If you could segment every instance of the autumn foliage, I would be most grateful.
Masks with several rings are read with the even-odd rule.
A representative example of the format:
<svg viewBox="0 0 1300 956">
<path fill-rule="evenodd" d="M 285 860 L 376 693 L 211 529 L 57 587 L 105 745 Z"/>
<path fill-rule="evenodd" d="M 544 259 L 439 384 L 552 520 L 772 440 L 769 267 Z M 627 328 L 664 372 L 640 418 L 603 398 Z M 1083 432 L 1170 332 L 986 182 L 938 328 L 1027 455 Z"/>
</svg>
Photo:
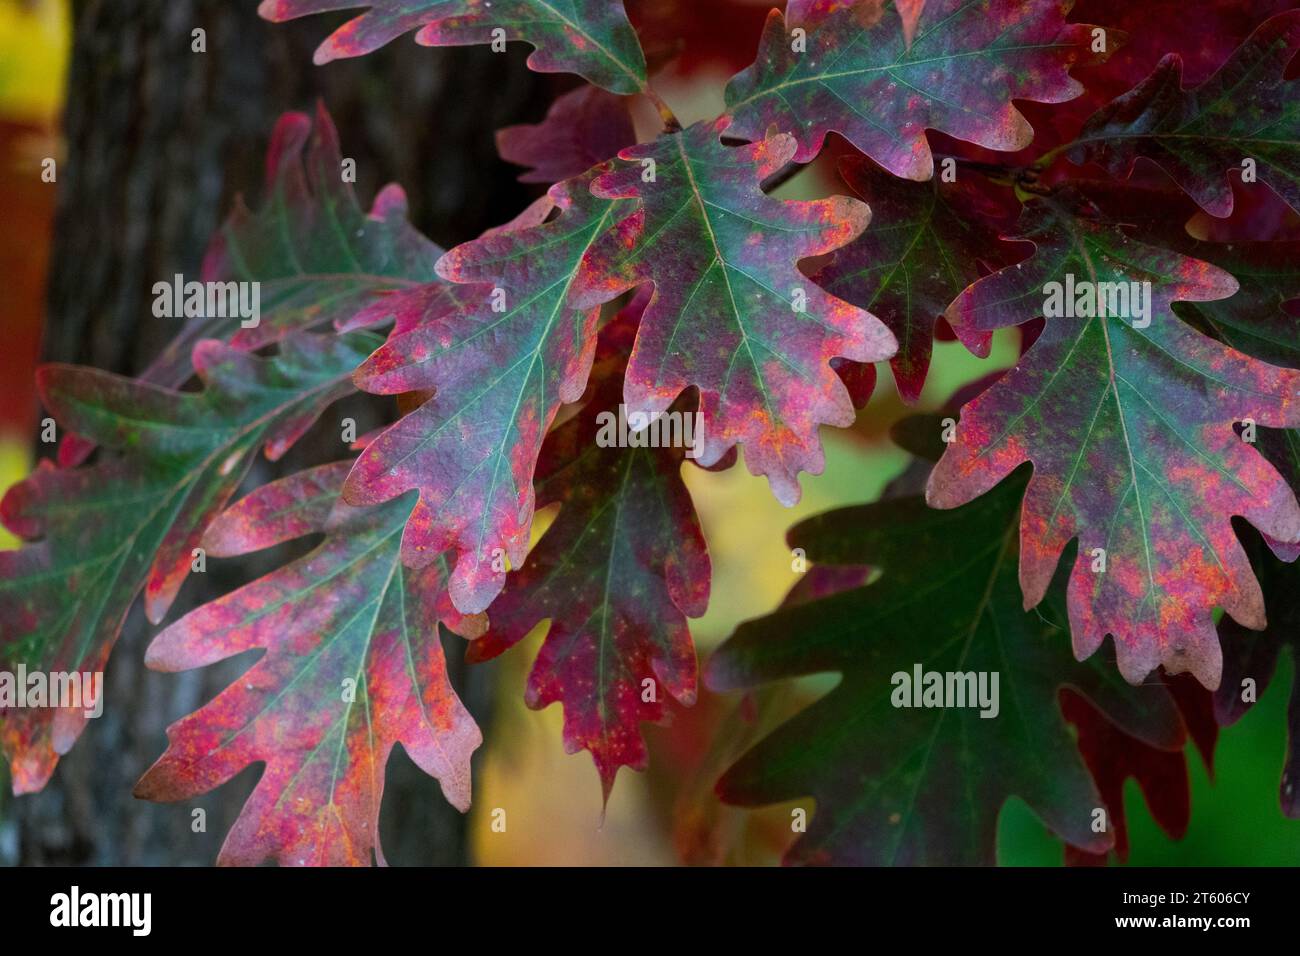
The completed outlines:
<svg viewBox="0 0 1300 956">
<path fill-rule="evenodd" d="M 1008 796 L 1022 798 L 1082 863 L 1126 851 L 1121 784 L 1136 776 L 1164 828 L 1178 836 L 1189 817 L 1185 746 L 1194 727 L 1231 724 L 1268 684 L 1282 646 L 1300 647 L 1300 307 L 1300 9 L 1267 0 L 1136 4 L 1062 0 L 793 0 L 769 14 L 716 119 L 683 127 L 652 83 L 665 37 L 690 32 L 683 4 L 598 0 L 263 0 L 267 21 L 351 9 L 316 51 L 316 63 L 364 54 L 408 34 L 425 46 L 527 42 L 531 69 L 583 78 L 539 123 L 500 131 L 499 152 L 547 191 L 513 220 L 444 252 L 408 224 L 402 188 L 387 185 L 366 209 L 340 174 L 341 150 L 328 112 L 284 115 L 274 131 L 258 205 L 238 205 L 212 240 L 202 280 L 260 283 L 260 322 L 201 314 L 141 379 L 63 365 L 41 369 L 36 386 L 63 442 L 0 507 L 24 548 L 0 554 L 0 670 L 100 671 L 137 596 L 152 624 L 163 624 L 198 555 L 224 560 L 317 534 L 305 555 L 166 624 L 147 651 L 148 666 L 170 671 L 201 667 L 256 647 L 264 654 L 225 692 L 169 728 L 167 749 L 135 789 L 146 800 L 184 800 L 217 788 L 254 762 L 265 769 L 222 849 L 221 863 L 382 863 L 378 829 L 386 759 L 399 744 L 462 811 L 471 802 L 470 758 L 482 737 L 448 679 L 440 630 L 463 636 L 471 662 L 499 656 L 549 621 L 525 694 L 530 707 L 563 706 L 565 748 L 591 752 L 607 799 L 620 768 L 648 766 L 642 727 L 710 690 L 743 693 L 808 675 L 838 673 L 840 683 L 721 769 L 717 797 L 747 807 L 814 798 L 812 818 L 787 851 L 792 863 L 993 863 L 997 817 Z M 1019 330 L 1016 366 L 959 393 L 946 413 L 901 421 L 895 434 L 917 465 L 880 500 L 799 522 L 787 542 L 811 563 L 781 609 L 745 624 L 698 670 L 690 627 L 709 602 L 710 552 L 682 470 L 743 465 L 787 505 L 800 499 L 800 474 L 823 472 L 822 426 L 848 427 L 876 386 L 917 403 L 941 334 L 983 357 L 1003 330 Z M 80 708 L 0 709 L 0 741 L 17 793 L 40 791 L 88 722 Z M 276 460 L 344 395 L 369 393 L 388 423 L 313 467 L 250 490 L 244 483 L 257 456 Z M 922 670 L 997 674 L 1001 702 L 993 719 L 969 707 L 899 707 L 890 675 Z M 699 415 L 696 447 L 607 447 L 596 438 L 602 413 Z M 814 160 L 839 183 L 822 198 L 778 198 L 779 185 Z M 1295 818 L 1300 707 L 1293 703 L 1282 809 Z M 661 127 L 638 139 L 629 107 L 648 102 Z M 558 514 L 532 544 L 539 508 Z"/>
</svg>

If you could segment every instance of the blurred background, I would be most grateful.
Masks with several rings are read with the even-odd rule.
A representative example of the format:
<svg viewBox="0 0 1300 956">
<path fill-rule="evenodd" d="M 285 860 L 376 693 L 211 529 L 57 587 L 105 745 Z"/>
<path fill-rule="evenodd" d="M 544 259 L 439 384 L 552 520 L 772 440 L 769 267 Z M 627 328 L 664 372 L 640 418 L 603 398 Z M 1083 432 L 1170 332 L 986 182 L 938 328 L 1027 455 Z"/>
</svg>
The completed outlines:
<svg viewBox="0 0 1300 956">
<path fill-rule="evenodd" d="M 406 37 L 365 58 L 312 67 L 311 52 L 332 26 L 325 17 L 272 26 L 257 18 L 255 0 L 0 0 L 0 314 L 6 334 L 0 353 L 0 489 L 32 467 L 38 410 L 31 377 L 38 360 L 80 362 L 130 375 L 141 370 L 170 337 L 175 322 L 152 317 L 150 285 L 159 276 L 197 270 L 207 241 L 239 192 L 257 206 L 266 142 L 278 114 L 323 100 L 339 126 L 345 155 L 355 157 L 363 204 L 388 180 L 405 186 L 416 226 L 446 248 L 511 218 L 540 192 L 494 154 L 493 132 L 504 125 L 540 121 L 553 97 L 575 85 L 572 78 L 530 73 L 522 44 L 500 57 L 483 48 L 424 49 Z M 381 830 L 386 855 L 393 864 L 766 864 L 776 862 L 790 837 L 788 806 L 753 812 L 722 807 L 712 796 L 712 782 L 745 745 L 833 684 L 834 678 L 806 680 L 742 701 L 708 695 L 664 727 L 647 727 L 653 761 L 644 775 L 622 770 L 603 815 L 599 782 L 588 754 L 564 755 L 558 706 L 536 713 L 523 707 L 524 681 L 543 634 L 540 629 L 509 655 L 471 670 L 460 663 L 461 648 L 448 643 L 454 682 L 483 728 L 486 742 L 476 757 L 474 810 L 460 816 L 398 747 L 390 763 Z M 43 793 L 16 799 L 0 788 L 0 864 L 209 865 L 260 771 L 253 766 L 223 788 L 189 804 L 155 805 L 132 799 L 131 786 L 165 748 L 164 727 L 208 700 L 250 664 L 246 657 L 185 675 L 154 674 L 141 665 L 150 630 L 136 609 L 108 666 L 106 714 L 90 726 Z M 909 460 L 886 436 L 904 409 L 887 374 L 852 430 L 825 429 L 826 474 L 803 479 L 803 501 L 786 510 L 741 466 L 719 474 L 685 470 L 714 557 L 713 593 L 708 613 L 691 628 L 702 660 L 741 621 L 774 609 L 794 580 L 783 531 L 799 519 L 830 508 L 873 500 Z M 1260 704 L 1221 737 L 1212 777 L 1189 744 L 1194 813 L 1185 839 L 1173 842 L 1153 823 L 1132 780 L 1125 793 L 1134 864 L 1295 864 L 1300 858 L 1300 823 L 1283 819 L 1277 799 L 1292 662 L 1286 660 Z M 727 78 L 750 62 L 769 2 L 762 0 L 628 0 L 651 62 L 669 62 L 655 84 L 685 123 L 718 115 Z M 1011 331 L 982 362 L 951 341 L 939 343 L 921 409 L 938 409 L 957 387 L 1015 362 L 1020 340 Z M 1023 804 L 1012 800 L 999 822 L 999 859 L 1006 864 L 1060 864 L 1063 849 Z M 172 617 L 267 570 L 250 562 L 218 562 L 202 583 L 188 582 Z M 782 185 L 779 194 L 800 199 L 838 191 L 827 162 Z M 492 833 L 489 815 L 496 806 L 509 809 L 509 832 Z M 207 809 L 207 832 L 191 832 L 191 809 Z M 207 53 L 191 53 L 190 32 L 206 29 Z M 42 182 L 42 161 L 55 159 L 57 180 Z M 310 440 L 288 464 L 313 460 Z"/>
</svg>

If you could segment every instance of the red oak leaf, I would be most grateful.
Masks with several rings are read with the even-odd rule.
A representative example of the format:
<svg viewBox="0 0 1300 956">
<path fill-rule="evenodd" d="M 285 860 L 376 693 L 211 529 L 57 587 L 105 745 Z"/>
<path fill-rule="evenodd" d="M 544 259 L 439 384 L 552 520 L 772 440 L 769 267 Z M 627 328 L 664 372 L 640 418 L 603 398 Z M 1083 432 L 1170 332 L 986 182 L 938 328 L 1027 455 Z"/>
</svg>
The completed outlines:
<svg viewBox="0 0 1300 956">
<path fill-rule="evenodd" d="M 590 750 L 607 800 L 619 766 L 645 770 L 647 755 L 638 724 L 664 720 L 667 697 L 689 706 L 696 696 L 696 659 L 686 618 L 702 615 L 707 603 L 711 571 L 706 543 L 680 472 L 684 460 L 683 447 L 611 447 L 601 437 L 617 418 L 622 386 L 621 369 L 635 333 L 635 319 L 626 315 L 603 332 L 594 390 L 581 412 L 547 436 L 536 481 L 539 504 L 560 503 L 559 515 L 492 607 L 490 632 L 470 645 L 469 658 L 476 662 L 496 656 L 522 639 L 544 618 L 551 624 L 528 681 L 526 700 L 535 709 L 560 701 L 565 710 L 564 737 L 566 751 Z M 678 402 L 671 414 L 692 415 L 685 402 Z"/>
<path fill-rule="evenodd" d="M 1300 10 L 1272 17 L 1253 32 L 1212 77 L 1190 91 L 1182 88 L 1182 59 L 1174 53 L 1163 58 L 1149 77 L 1094 115 L 1084 126 L 1071 156 L 1076 162 L 1096 161 L 1117 175 L 1128 175 L 1138 157 L 1158 162 L 1211 216 L 1227 217 L 1233 210 L 1233 195 L 1227 174 L 1231 168 L 1244 176 L 1249 162 L 1250 182 L 1265 182 L 1295 209 L 1300 212 L 1300 85 L 1284 80 L 1284 72 L 1300 47 Z"/>
<path fill-rule="evenodd" d="M 786 165 L 796 152 L 793 138 L 783 135 L 739 148 L 724 147 L 718 139 L 728 123 L 724 117 L 622 152 L 614 168 L 592 183 L 596 195 L 641 200 L 633 213 L 595 242 L 584 258 L 574 292 L 577 305 L 596 306 L 645 281 L 655 284 L 628 365 L 624 391 L 629 413 L 663 413 L 687 387 L 698 387 L 705 431 L 699 464 L 713 466 L 736 444 L 743 443 L 748 470 L 767 477 L 779 500 L 790 505 L 799 498 L 798 472 L 820 473 L 825 463 L 816 428 L 822 424 L 847 425 L 854 419 L 850 396 L 830 364 L 838 356 L 866 363 L 890 356 L 897 344 L 878 319 L 822 291 L 796 268 L 800 260 L 833 251 L 861 233 L 870 216 L 866 205 L 845 197 L 803 202 L 780 201 L 761 193 L 760 183 Z"/>
<path fill-rule="evenodd" d="M 935 507 L 951 508 L 986 492 L 1025 460 L 1035 467 L 1024 501 L 1020 577 L 1027 607 L 1042 599 L 1065 545 L 1077 536 L 1080 547 L 1070 582 L 1069 605 L 1075 652 L 1081 659 L 1094 652 L 1108 633 L 1115 635 L 1119 670 L 1135 684 L 1161 663 L 1172 673 L 1190 671 L 1209 689 L 1219 683 L 1221 656 L 1212 613 L 1219 606 L 1248 628 L 1264 627 L 1263 597 L 1230 524 L 1237 514 L 1281 542 L 1300 542 L 1300 506 L 1278 471 L 1232 430 L 1243 418 L 1278 428 L 1300 424 L 1300 373 L 1259 362 L 1194 330 L 1177 317 L 1170 304 L 1225 299 L 1239 288 L 1233 277 L 1210 264 L 1133 240 L 1114 224 L 1075 215 L 1066 194 L 1029 203 L 1016 236 L 1036 244 L 1034 256 L 971 285 L 949 308 L 948 321 L 973 333 L 1016 325 L 1050 311 L 1043 332 L 1012 371 L 964 407 L 955 438 L 931 476 L 926 496 Z"/>
<path fill-rule="evenodd" d="M 1300 240 L 1210 242 L 1192 237 L 1183 225 L 1197 208 L 1184 193 L 1165 189 L 1142 188 L 1126 183 L 1080 181 L 1072 185 L 1107 215 L 1124 223 L 1126 230 L 1135 237 L 1209 263 L 1230 273 L 1238 283 L 1238 291 L 1228 299 L 1179 303 L 1175 310 L 1192 324 L 1236 350 L 1279 367 L 1300 368 Z M 1260 433 L 1255 443 L 1275 466 L 1293 489 L 1300 489 L 1300 432 L 1289 430 Z M 1282 560 L 1290 561 L 1300 554 L 1300 544 L 1269 539 L 1269 545 Z"/>
<path fill-rule="evenodd" d="M 44 367 L 38 378 L 43 403 L 61 423 L 103 446 L 99 463 L 80 469 L 56 469 L 46 464 L 6 494 L 0 508 L 6 527 L 32 543 L 16 551 L 0 552 L 0 665 L 50 672 L 101 672 L 130 607 L 143 589 L 145 614 L 155 624 L 165 615 L 189 571 L 205 529 L 239 486 L 261 447 L 271 459 L 279 457 L 332 401 L 352 391 L 350 373 L 378 340 L 360 333 L 344 337 L 300 336 L 285 340 L 276 359 L 265 360 L 210 339 L 199 343 L 193 357 L 204 391 L 180 393 L 92 369 L 63 366 Z M 0 715 L 0 744 L 9 760 L 15 793 L 39 791 L 86 725 L 86 707 L 26 708 Z"/>
<path fill-rule="evenodd" d="M 415 763 L 440 781 L 447 800 L 464 812 L 470 803 L 470 756 L 482 740 L 477 727 L 449 684 L 437 623 L 475 634 L 484 622 L 458 614 L 446 596 L 446 564 L 411 570 L 400 563 L 399 535 L 413 501 L 409 498 L 362 511 L 339 504 L 339 493 L 351 463 L 341 462 L 302 472 L 261 487 L 223 513 L 210 527 L 203 541 L 213 557 L 239 556 L 318 531 L 327 538 L 309 554 L 186 615 L 156 637 L 145 659 L 156 670 L 181 671 L 211 664 L 257 647 L 266 654 L 210 703 L 168 728 L 169 748 L 135 787 L 136 797 L 165 801 L 188 799 L 214 789 L 254 762 L 265 762 L 264 772 L 222 847 L 219 864 L 255 865 L 269 856 L 286 865 L 366 865 L 385 862 L 378 836 L 385 767 L 393 745 L 400 743 Z"/>
<path fill-rule="evenodd" d="M 991 149 L 1014 151 L 1027 146 L 1033 129 L 1011 102 L 1015 98 L 1056 104 L 1079 95 L 1083 88 L 1068 76 L 1069 67 L 1089 57 L 1090 26 L 1064 22 L 1072 0 L 927 0 L 916 22 L 916 4 L 823 3 L 801 6 L 800 13 L 822 6 L 829 12 L 815 17 L 803 44 L 792 41 L 785 19 L 775 10 L 769 17 L 755 64 L 732 79 L 725 92 L 734 135 L 757 141 L 773 126 L 798 138 L 797 162 L 807 162 L 817 155 L 828 132 L 838 132 L 891 173 L 911 179 L 929 179 L 933 164 L 923 130 L 930 127 Z"/>
<path fill-rule="evenodd" d="M 1180 839 L 1186 831 L 1191 811 L 1189 781 L 1182 741 L 1170 740 L 1165 747 L 1156 747 L 1121 730 L 1084 697 L 1065 688 L 1060 695 L 1061 710 L 1066 720 L 1075 726 L 1079 751 L 1097 787 L 1107 815 L 1105 822 L 1107 830 L 1114 833 L 1114 852 L 1121 862 L 1128 858 L 1129 843 L 1123 796 L 1124 782 L 1131 777 L 1137 780 L 1154 819 L 1171 838 Z M 1109 853 L 1093 853 L 1065 844 L 1065 860 L 1068 865 L 1105 865 Z"/>
<path fill-rule="evenodd" d="M 421 492 L 401 543 L 405 562 L 417 567 L 453 549 L 456 561 L 449 588 L 455 605 L 467 614 L 484 610 L 503 586 L 508 566 L 518 567 L 526 554 L 534 507 L 533 472 L 545 434 L 561 404 L 581 398 L 591 365 L 599 310 L 573 308 L 570 291 L 578 265 L 591 243 L 629 210 L 631 205 L 594 197 L 587 186 L 602 170 L 597 168 L 581 179 L 560 183 L 513 224 L 452 250 L 438 263 L 439 274 L 462 285 L 432 284 L 387 296 L 349 321 L 348 328 L 395 315 L 398 320 L 389 341 L 357 371 L 356 382 L 364 390 L 385 395 L 432 390 L 433 396 L 368 443 L 348 480 L 344 494 L 352 504 L 377 504 L 415 488 Z"/>
</svg>

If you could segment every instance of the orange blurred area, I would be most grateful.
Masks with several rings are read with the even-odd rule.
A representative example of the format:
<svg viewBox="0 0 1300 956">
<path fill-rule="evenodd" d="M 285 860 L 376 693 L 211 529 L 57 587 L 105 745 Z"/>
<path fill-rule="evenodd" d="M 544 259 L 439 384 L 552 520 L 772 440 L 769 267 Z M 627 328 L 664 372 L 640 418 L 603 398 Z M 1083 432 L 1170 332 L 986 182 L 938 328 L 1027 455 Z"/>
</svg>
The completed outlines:
<svg viewBox="0 0 1300 956">
<path fill-rule="evenodd" d="M 62 159 L 57 123 L 63 97 L 70 40 L 70 20 L 67 0 L 0 0 L 0 169 L 0 209 L 4 209 L 4 228 L 0 230 L 0 314 L 4 315 L 5 343 L 0 352 L 0 492 L 22 477 L 31 467 L 32 434 L 39 409 L 32 380 L 39 354 L 45 297 L 45 286 L 54 217 L 58 167 Z M 0 547 L 13 547 L 16 539 L 0 529 Z"/>
</svg>

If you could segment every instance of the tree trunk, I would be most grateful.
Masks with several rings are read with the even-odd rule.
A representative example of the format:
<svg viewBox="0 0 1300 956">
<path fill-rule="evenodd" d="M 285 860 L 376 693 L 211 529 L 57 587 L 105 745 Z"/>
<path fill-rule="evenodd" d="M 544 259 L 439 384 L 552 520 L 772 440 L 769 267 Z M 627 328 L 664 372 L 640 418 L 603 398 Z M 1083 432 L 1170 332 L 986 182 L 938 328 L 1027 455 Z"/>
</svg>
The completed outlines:
<svg viewBox="0 0 1300 956">
<path fill-rule="evenodd" d="M 405 37 L 369 57 L 313 67 L 311 52 L 341 16 L 274 25 L 257 19 L 255 0 L 86 0 L 75 5 L 75 35 L 64 122 L 66 157 L 59 165 L 57 218 L 50 274 L 44 357 L 127 373 L 142 371 L 176 331 L 175 321 L 153 317 L 151 285 L 176 273 L 196 274 L 208 239 L 241 190 L 255 207 L 261 192 L 265 146 L 278 114 L 323 100 L 339 125 L 344 154 L 357 159 L 358 189 L 364 203 L 384 181 L 397 180 L 408 190 L 414 223 L 444 246 L 462 241 L 512 217 L 536 194 L 514 182 L 515 170 L 496 159 L 492 133 L 499 126 L 541 118 L 556 81 L 527 72 L 524 48 L 500 56 L 485 48 L 424 49 Z M 150 673 L 143 666 L 144 649 L 153 631 L 135 608 L 107 669 L 105 715 L 92 722 L 43 793 L 11 801 L 19 835 L 14 848 L 0 842 L 0 862 L 173 865 L 211 863 L 261 769 L 252 767 L 213 793 L 183 804 L 157 805 L 133 799 L 130 788 L 165 747 L 164 726 L 205 703 L 252 662 L 249 656 L 182 676 Z M 396 751 L 390 765 L 382 827 L 386 855 L 392 863 L 464 863 L 467 852 L 464 819 L 442 799 L 437 784 Z M 268 569 L 264 559 L 211 567 L 203 579 L 188 582 L 171 617 Z M 481 725 L 487 719 L 491 671 L 466 675 L 459 646 L 448 645 L 453 680 Z M 206 810 L 206 832 L 193 832 L 192 813 Z M 195 29 L 205 30 L 206 53 L 192 50 Z M 262 465 L 256 477 L 265 481 L 272 472 Z"/>
</svg>

